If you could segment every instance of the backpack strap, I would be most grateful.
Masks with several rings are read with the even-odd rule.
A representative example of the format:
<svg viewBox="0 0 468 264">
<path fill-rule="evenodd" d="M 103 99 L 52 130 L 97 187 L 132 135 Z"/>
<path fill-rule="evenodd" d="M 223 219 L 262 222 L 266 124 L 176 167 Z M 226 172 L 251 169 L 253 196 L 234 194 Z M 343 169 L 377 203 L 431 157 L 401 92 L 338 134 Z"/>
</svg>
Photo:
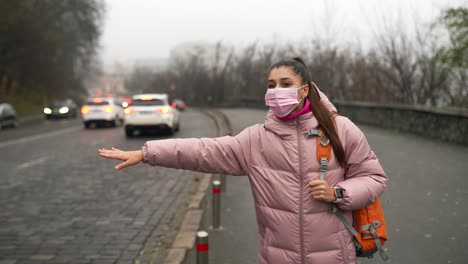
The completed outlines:
<svg viewBox="0 0 468 264">
<path fill-rule="evenodd" d="M 320 165 L 320 180 L 324 180 L 325 176 L 331 157 L 331 151 L 332 151 L 331 147 L 330 140 L 321 127 L 320 126 L 315 129 L 312 129 L 306 132 L 305 135 L 306 138 L 316 136 L 316 156 L 318 161 Z M 333 122 L 339 114 L 333 113 Z"/>
<path fill-rule="evenodd" d="M 332 204 L 330 207 L 330 212 L 336 215 L 339 219 L 344 225 L 348 230 L 351 233 L 356 237 L 358 236 L 358 233 L 341 212 L 335 204 Z M 380 241 L 379 242 L 380 244 Z"/>
<path fill-rule="evenodd" d="M 318 129 L 311 129 L 305 133 L 305 137 L 307 138 L 311 137 L 320 136 L 322 135 L 322 130 Z"/>
<path fill-rule="evenodd" d="M 317 144 L 316 145 L 317 150 L 316 151 L 317 160 L 319 161 L 320 165 L 320 180 L 324 180 L 325 176 L 331 156 L 331 146 L 329 138 L 324 133 L 321 134 L 323 135 L 316 137 Z"/>
<path fill-rule="evenodd" d="M 305 135 L 306 138 L 311 137 L 316 137 L 316 155 L 317 159 L 320 164 L 320 180 L 324 180 L 325 176 L 331 156 L 331 146 L 330 141 L 328 137 L 323 131 L 321 127 L 317 127 L 316 129 L 312 129 L 306 132 Z"/>
<path fill-rule="evenodd" d="M 320 126 L 316 129 L 311 129 L 306 133 L 306 137 L 310 134 L 316 136 L 317 160 L 318 160 L 321 166 L 320 169 L 320 180 L 324 180 L 329 161 L 331 157 L 331 153 L 332 149 L 329 138 L 325 134 Z M 345 217 L 338 208 L 335 204 L 331 204 L 329 212 L 335 214 L 344 225 L 350 233 L 351 233 L 356 237 L 358 236 L 358 232 L 354 228 L 351 223 L 349 223 Z M 333 118 L 334 122 L 338 114 L 333 113 Z M 357 242 L 357 247 L 360 246 Z"/>
</svg>

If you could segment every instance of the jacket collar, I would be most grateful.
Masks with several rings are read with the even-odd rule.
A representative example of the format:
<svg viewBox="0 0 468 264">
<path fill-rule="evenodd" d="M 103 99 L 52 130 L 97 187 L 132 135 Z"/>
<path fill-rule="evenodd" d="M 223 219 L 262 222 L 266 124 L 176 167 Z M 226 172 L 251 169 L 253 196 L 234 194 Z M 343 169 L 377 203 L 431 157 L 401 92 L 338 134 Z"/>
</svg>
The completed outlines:
<svg viewBox="0 0 468 264">
<path fill-rule="evenodd" d="M 266 129 L 282 137 L 293 135 L 297 135 L 297 129 L 302 134 L 311 129 L 317 128 L 318 122 L 313 113 L 313 112 L 301 115 L 293 119 L 285 121 L 280 120 L 275 116 L 271 110 L 269 110 L 266 117 L 264 124 L 265 128 Z"/>
</svg>

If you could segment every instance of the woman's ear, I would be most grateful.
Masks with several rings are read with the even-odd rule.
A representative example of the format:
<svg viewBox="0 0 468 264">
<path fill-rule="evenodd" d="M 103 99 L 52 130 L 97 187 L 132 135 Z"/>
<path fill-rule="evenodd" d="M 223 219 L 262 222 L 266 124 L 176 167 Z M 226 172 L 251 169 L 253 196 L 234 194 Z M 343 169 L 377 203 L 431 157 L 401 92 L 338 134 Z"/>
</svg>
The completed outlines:
<svg viewBox="0 0 468 264">
<path fill-rule="evenodd" d="M 310 85 L 306 84 L 303 89 L 303 92 L 302 97 L 305 98 L 308 96 L 309 90 L 309 86 Z"/>
</svg>

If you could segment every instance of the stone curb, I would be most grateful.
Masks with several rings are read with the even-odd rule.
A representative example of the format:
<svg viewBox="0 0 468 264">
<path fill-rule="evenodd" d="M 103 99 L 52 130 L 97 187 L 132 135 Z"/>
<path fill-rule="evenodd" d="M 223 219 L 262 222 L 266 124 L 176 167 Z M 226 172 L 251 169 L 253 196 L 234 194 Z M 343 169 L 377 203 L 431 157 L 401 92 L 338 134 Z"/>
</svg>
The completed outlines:
<svg viewBox="0 0 468 264">
<path fill-rule="evenodd" d="M 210 186 L 213 175 L 211 174 L 205 174 L 200 183 L 197 191 L 193 196 L 188 206 L 189 210 L 187 211 L 175 240 L 170 248 L 168 248 L 168 253 L 164 263 L 171 264 L 182 264 L 188 251 L 192 249 L 194 245 L 197 231 L 199 231 L 203 215 L 203 210 L 202 205 Z M 208 110 L 200 111 L 212 118 L 215 123 L 217 130 L 218 137 L 222 134 L 220 121 L 216 115 Z"/>
<path fill-rule="evenodd" d="M 200 227 L 203 214 L 202 203 L 203 202 L 208 190 L 212 176 L 212 174 L 205 174 L 202 179 L 197 191 L 192 197 L 192 199 L 189 205 L 189 209 L 186 213 L 178 233 L 175 240 L 172 245 L 168 250 L 168 254 L 166 259 L 163 263 L 175 264 L 179 264 L 183 262 L 185 258 L 186 254 L 188 250 L 192 249 L 195 242 L 196 234 Z"/>
</svg>

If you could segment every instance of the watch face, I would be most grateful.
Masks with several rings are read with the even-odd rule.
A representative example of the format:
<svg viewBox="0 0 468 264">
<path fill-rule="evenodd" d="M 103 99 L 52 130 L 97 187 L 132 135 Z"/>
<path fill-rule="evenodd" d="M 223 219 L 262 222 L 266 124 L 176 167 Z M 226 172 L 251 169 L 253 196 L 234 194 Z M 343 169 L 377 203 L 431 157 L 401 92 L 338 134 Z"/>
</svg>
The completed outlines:
<svg viewBox="0 0 468 264">
<path fill-rule="evenodd" d="M 336 188 L 335 190 L 337 198 L 340 199 L 344 198 L 343 197 L 343 192 L 341 188 Z"/>
</svg>

